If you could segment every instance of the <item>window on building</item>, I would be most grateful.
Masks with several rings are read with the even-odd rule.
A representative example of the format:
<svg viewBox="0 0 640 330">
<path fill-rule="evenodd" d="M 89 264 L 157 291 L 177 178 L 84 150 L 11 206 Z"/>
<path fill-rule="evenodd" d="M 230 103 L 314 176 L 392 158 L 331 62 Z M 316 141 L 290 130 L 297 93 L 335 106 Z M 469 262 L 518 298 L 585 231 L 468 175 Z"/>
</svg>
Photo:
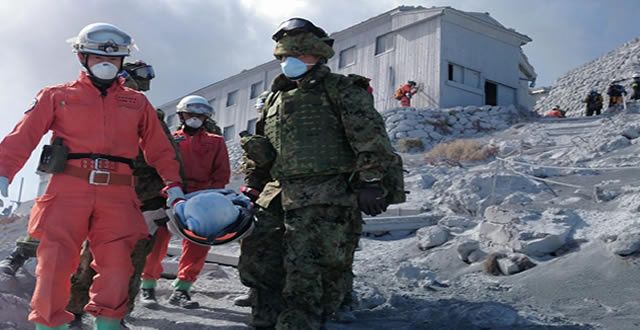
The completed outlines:
<svg viewBox="0 0 640 330">
<path fill-rule="evenodd" d="M 480 88 L 480 72 L 458 65 L 457 64 L 449 63 L 448 66 L 448 80 L 468 86 L 476 89 Z"/>
<path fill-rule="evenodd" d="M 227 107 L 235 105 L 237 102 L 238 89 L 234 91 L 230 92 L 227 94 L 227 98 L 226 105 Z"/>
<path fill-rule="evenodd" d="M 376 55 L 392 50 L 394 47 L 394 35 L 391 33 L 377 37 L 376 40 L 375 55 Z"/>
<path fill-rule="evenodd" d="M 257 82 L 251 85 L 250 90 L 250 99 L 254 99 L 254 98 L 258 97 L 263 90 L 263 82 L 261 81 L 259 82 Z"/>
<path fill-rule="evenodd" d="M 356 63 L 356 47 L 354 46 L 349 48 L 348 48 L 341 51 L 339 57 L 339 68 L 344 68 L 344 67 L 352 65 Z"/>
<path fill-rule="evenodd" d="M 474 70 L 473 70 L 466 68 L 464 70 L 464 84 L 470 87 L 477 88 L 481 87 L 480 86 L 480 73 Z"/>
<path fill-rule="evenodd" d="M 253 119 L 252 119 L 247 122 L 247 129 L 246 129 L 249 134 L 255 134 L 256 130 L 256 128 L 257 118 Z"/>
<path fill-rule="evenodd" d="M 463 83 L 463 67 L 455 64 L 449 63 L 448 68 L 448 80 L 460 83 Z"/>
<path fill-rule="evenodd" d="M 225 141 L 230 141 L 234 139 L 235 133 L 235 126 L 233 125 L 228 126 L 224 127 L 223 132 L 223 134 Z"/>
</svg>

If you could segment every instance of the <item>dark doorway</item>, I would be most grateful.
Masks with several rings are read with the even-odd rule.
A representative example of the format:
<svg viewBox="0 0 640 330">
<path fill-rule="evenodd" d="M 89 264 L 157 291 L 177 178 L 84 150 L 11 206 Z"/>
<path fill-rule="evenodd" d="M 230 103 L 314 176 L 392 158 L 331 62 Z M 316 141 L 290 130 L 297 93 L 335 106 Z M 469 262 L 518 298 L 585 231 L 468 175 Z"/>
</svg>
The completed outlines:
<svg viewBox="0 0 640 330">
<path fill-rule="evenodd" d="M 484 91 L 485 93 L 485 104 L 487 105 L 496 106 L 497 104 L 497 84 L 489 81 L 485 81 Z"/>
</svg>

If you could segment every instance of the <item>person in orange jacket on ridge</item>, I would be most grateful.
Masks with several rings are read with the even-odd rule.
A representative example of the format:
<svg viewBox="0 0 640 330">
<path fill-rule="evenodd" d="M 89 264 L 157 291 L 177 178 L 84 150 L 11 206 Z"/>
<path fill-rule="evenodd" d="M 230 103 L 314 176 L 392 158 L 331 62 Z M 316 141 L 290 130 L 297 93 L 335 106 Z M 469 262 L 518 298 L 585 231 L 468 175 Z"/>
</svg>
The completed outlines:
<svg viewBox="0 0 640 330">
<path fill-rule="evenodd" d="M 29 317 L 37 329 L 65 329 L 74 316 L 65 310 L 70 295 L 70 277 L 77 267 L 82 243 L 88 238 L 94 259 L 92 266 L 97 273 L 90 291 L 90 300 L 84 309 L 95 317 L 95 329 L 104 330 L 119 329 L 121 320 L 127 312 L 128 283 L 133 271 L 130 256 L 136 242 L 149 235 L 135 193 L 131 165 L 141 147 L 148 163 L 156 169 L 165 182 L 169 206 L 184 198 L 175 152 L 162 129 L 155 110 L 143 94 L 123 86 L 124 80 L 117 76 L 133 45 L 132 38 L 118 27 L 106 23 L 95 23 L 84 27 L 72 42 L 73 49 L 84 69 L 75 81 L 42 89 L 27 112 L 9 135 L 0 142 L 0 193 L 6 198 L 9 184 L 25 162 L 44 134 L 51 130 L 53 135 L 48 155 L 43 152 L 40 166 L 53 175 L 44 194 L 38 198 L 31 212 L 28 227 L 29 234 L 41 241 L 37 251 L 36 284 L 31 303 L 32 310 Z"/>
<path fill-rule="evenodd" d="M 230 175 L 230 164 L 225 141 L 222 136 L 210 133 L 205 130 L 203 124 L 205 120 L 213 115 L 214 111 L 207 99 L 196 95 L 190 95 L 182 99 L 177 106 L 177 112 L 184 127 L 174 133 L 174 139 L 178 145 L 184 168 L 185 176 L 185 191 L 189 193 L 209 189 L 222 189 L 229 183 Z M 173 284 L 174 290 L 168 303 L 188 309 L 198 308 L 199 304 L 191 299 L 190 290 L 204 266 L 210 246 L 201 246 L 184 238 L 182 245 L 182 252 L 179 263 L 177 280 Z M 156 308 L 158 304 L 155 294 L 156 281 L 160 278 L 163 269 L 161 263 L 167 251 L 171 235 L 166 226 L 158 228 L 156 241 L 152 251 L 149 255 L 142 276 L 141 304 L 149 308 Z"/>
</svg>

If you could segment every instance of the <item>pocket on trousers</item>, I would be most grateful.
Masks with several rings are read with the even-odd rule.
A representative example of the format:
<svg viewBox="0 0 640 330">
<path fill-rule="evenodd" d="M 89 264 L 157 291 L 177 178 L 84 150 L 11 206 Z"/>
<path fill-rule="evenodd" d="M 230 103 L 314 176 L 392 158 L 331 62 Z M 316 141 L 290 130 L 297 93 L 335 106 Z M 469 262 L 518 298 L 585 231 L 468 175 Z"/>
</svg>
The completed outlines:
<svg viewBox="0 0 640 330">
<path fill-rule="evenodd" d="M 42 233 L 43 227 L 46 221 L 46 217 L 49 211 L 56 196 L 52 194 L 45 194 L 35 199 L 35 203 L 31 211 L 28 226 L 28 233 L 33 237 L 40 239 Z"/>
</svg>

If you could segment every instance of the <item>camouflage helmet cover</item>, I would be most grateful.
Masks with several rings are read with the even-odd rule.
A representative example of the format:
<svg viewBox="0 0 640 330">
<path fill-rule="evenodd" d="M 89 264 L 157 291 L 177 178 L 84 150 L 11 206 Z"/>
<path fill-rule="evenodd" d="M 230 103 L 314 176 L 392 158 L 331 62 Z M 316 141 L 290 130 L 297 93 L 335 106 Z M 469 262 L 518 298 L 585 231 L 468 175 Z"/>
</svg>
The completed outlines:
<svg viewBox="0 0 640 330">
<path fill-rule="evenodd" d="M 326 41 L 310 32 L 306 32 L 293 35 L 288 35 L 279 40 L 276 44 L 274 55 L 277 58 L 284 56 L 291 56 L 312 55 L 327 59 L 333 57 L 335 53 Z"/>
</svg>

